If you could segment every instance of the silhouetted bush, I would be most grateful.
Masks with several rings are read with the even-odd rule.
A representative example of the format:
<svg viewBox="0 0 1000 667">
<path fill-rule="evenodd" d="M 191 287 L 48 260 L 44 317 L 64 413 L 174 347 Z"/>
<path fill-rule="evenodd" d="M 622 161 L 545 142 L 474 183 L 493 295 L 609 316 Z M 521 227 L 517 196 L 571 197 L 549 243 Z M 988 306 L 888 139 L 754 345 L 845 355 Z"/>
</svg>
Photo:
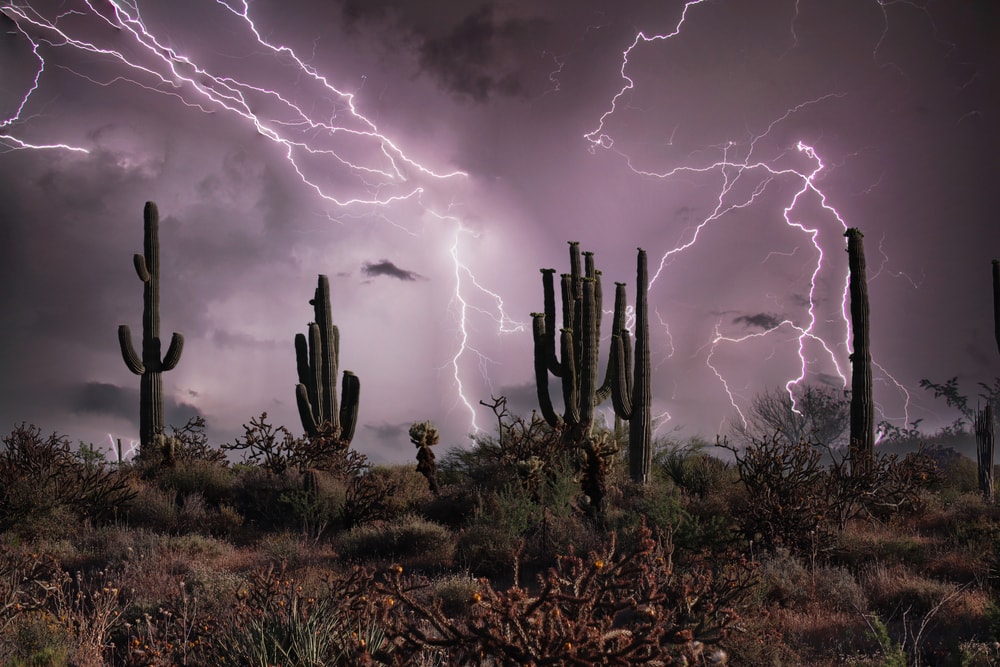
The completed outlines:
<svg viewBox="0 0 1000 667">
<path fill-rule="evenodd" d="M 0 451 L 0 531 L 13 529 L 25 535 L 37 534 L 51 536 L 63 535 L 84 520 L 95 522 L 109 521 L 123 514 L 135 495 L 123 473 L 104 464 L 83 460 L 74 453 L 68 440 L 55 434 L 43 438 L 38 427 L 23 424 L 2 439 Z"/>
</svg>

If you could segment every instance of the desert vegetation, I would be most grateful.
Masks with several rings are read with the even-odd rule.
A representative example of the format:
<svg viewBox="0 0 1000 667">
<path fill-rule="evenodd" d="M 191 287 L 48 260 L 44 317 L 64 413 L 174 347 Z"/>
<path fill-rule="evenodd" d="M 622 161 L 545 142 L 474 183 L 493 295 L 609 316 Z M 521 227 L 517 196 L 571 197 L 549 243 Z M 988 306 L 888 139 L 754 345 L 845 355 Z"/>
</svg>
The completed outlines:
<svg viewBox="0 0 1000 667">
<path fill-rule="evenodd" d="M 596 517 L 581 489 L 587 453 L 565 449 L 563 435 L 544 422 L 508 415 L 501 398 L 494 400 L 498 431 L 438 457 L 431 477 L 425 459 L 411 465 L 375 466 L 351 448 L 327 452 L 310 436 L 295 437 L 262 415 L 250 420 L 243 436 L 218 448 L 206 444 L 202 420 L 173 431 L 173 460 L 166 466 L 157 449 L 122 464 L 24 424 L 3 438 L 0 468 L 0 659 L 9 665 L 630 665 L 634 664 L 989 665 L 999 661 L 996 593 L 1000 510 L 979 491 L 976 465 L 950 446 L 924 447 L 899 456 L 878 450 L 863 475 L 851 474 L 847 451 L 773 435 L 740 443 L 656 440 L 649 481 L 633 482 L 621 454 L 608 459 L 605 511 Z M 411 432 L 419 451 L 435 439 L 432 425 L 419 422 Z M 596 424 L 593 436 L 612 443 L 628 437 Z"/>
<path fill-rule="evenodd" d="M 563 312 L 557 351 L 554 271 L 542 270 L 544 311 L 533 315 L 534 359 L 540 414 L 512 415 L 503 396 L 480 401 L 497 419 L 494 433 L 476 435 L 473 446 L 440 451 L 440 432 L 427 420 L 408 429 L 416 452 L 413 463 L 378 467 L 352 446 L 360 397 L 359 377 L 345 370 L 338 401 L 339 332 L 332 322 L 328 281 L 321 275 L 312 301 L 315 319 L 294 341 L 299 381 L 296 391 L 303 435 L 255 414 L 233 442 L 209 443 L 203 418 L 164 428 L 161 373 L 177 365 L 184 340 L 177 334 L 161 356 L 158 329 L 157 211 L 151 203 L 145 210 L 145 252 L 134 263 L 144 287 L 143 354 L 136 354 L 126 325 L 118 331 L 127 368 L 141 377 L 141 446 L 135 458 L 109 460 L 94 447 L 21 423 L 0 441 L 0 662 L 15 666 L 315 666 L 828 665 L 1000 665 L 1000 613 L 997 606 L 1000 512 L 993 500 L 993 409 L 971 411 L 955 380 L 924 385 L 964 415 L 949 428 L 932 436 L 883 424 L 875 447 L 863 255 L 857 230 L 849 231 L 856 349 L 851 392 L 821 387 L 762 391 L 751 407 L 751 418 L 717 441 L 652 439 L 646 254 L 637 252 L 634 346 L 625 322 L 626 286 L 618 282 L 605 381 L 598 383 L 602 283 L 591 254 L 570 243 L 571 270 L 561 278 Z M 558 414 L 549 395 L 549 373 L 560 379 L 563 412 Z M 614 423 L 604 423 L 596 407 L 610 397 Z M 974 430 L 976 462 L 958 449 L 971 439 Z M 987 407 L 998 396 L 985 384 Z"/>
</svg>

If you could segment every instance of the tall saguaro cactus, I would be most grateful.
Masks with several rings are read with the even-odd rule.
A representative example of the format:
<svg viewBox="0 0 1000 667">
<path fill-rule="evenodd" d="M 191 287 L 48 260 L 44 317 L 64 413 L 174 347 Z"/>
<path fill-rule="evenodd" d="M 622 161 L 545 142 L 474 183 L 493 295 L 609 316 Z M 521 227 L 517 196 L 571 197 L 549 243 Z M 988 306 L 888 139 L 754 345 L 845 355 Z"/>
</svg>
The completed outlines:
<svg viewBox="0 0 1000 667">
<path fill-rule="evenodd" d="M 346 369 L 343 374 L 339 411 L 335 385 L 339 362 L 339 330 L 332 322 L 329 282 L 327 276 L 319 275 L 314 297 L 309 303 L 314 306 L 315 321 L 308 325 L 308 338 L 302 334 L 295 335 L 295 345 L 299 383 L 296 388 L 296 397 L 301 420 L 305 431 L 313 437 L 330 437 L 344 448 L 348 447 L 354 435 L 358 411 L 360 383 L 356 375 Z"/>
<path fill-rule="evenodd" d="M 146 202 L 144 210 L 144 253 L 134 255 L 134 265 L 137 275 L 143 283 L 143 325 L 141 358 L 135 351 L 128 325 L 119 325 L 118 332 L 120 346 L 124 361 L 129 370 L 140 376 L 140 442 L 142 448 L 148 448 L 163 431 L 163 394 L 161 373 L 173 369 L 180 360 L 184 339 L 180 333 L 173 333 L 170 344 L 165 355 L 161 356 L 161 342 L 159 336 L 159 265 L 158 210 L 154 202 Z"/>
<path fill-rule="evenodd" d="M 652 460 L 651 375 L 648 312 L 648 277 L 646 252 L 639 247 L 637 260 L 634 361 L 629 333 L 625 327 L 624 314 L 625 285 L 617 282 L 615 318 L 612 340 L 611 358 L 612 398 L 616 416 L 629 422 L 629 466 L 631 479 L 638 483 L 648 482 Z"/>
<path fill-rule="evenodd" d="M 1000 350 L 1000 260 L 994 259 L 992 263 L 993 301 L 994 301 L 994 314 L 995 336 L 999 352 Z"/>
<path fill-rule="evenodd" d="M 852 325 L 853 350 L 850 357 L 852 368 L 852 387 L 850 411 L 850 452 L 853 469 L 859 470 L 868 466 L 874 455 L 874 415 L 872 389 L 872 369 L 870 345 L 869 310 L 865 260 L 862 238 L 863 234 L 856 228 L 850 228 L 844 233 L 848 240 L 850 306 Z"/>
<path fill-rule="evenodd" d="M 583 253 L 584 264 L 581 271 L 581 255 L 578 242 L 570 242 L 571 273 L 561 275 L 562 311 L 562 326 L 559 338 L 559 354 L 556 354 L 554 269 L 542 269 L 543 283 L 544 313 L 533 313 L 534 361 L 537 393 L 542 415 L 552 427 L 567 427 L 565 439 L 570 443 L 578 446 L 590 435 L 595 407 L 608 398 L 611 389 L 608 380 L 598 387 L 598 352 L 602 299 L 600 272 L 595 269 L 592 252 Z M 550 396 L 548 376 L 549 372 L 561 379 L 564 408 L 562 416 L 556 412 Z"/>
</svg>

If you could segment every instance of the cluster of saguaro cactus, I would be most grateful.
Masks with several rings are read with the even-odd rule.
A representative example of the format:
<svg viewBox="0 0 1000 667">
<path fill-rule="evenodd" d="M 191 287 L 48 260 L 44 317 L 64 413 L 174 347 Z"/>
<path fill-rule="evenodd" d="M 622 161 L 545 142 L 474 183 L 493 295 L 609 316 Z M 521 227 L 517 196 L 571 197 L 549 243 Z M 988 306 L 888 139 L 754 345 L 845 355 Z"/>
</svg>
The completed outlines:
<svg viewBox="0 0 1000 667">
<path fill-rule="evenodd" d="M 140 376 L 140 451 L 148 451 L 155 446 L 158 436 L 163 438 L 163 393 L 161 373 L 173 369 L 179 361 L 183 348 L 184 339 L 180 333 L 173 333 L 171 342 L 165 354 L 161 356 L 161 342 L 159 336 L 159 263 L 158 212 L 155 202 L 146 202 L 144 210 L 144 253 L 134 255 L 134 265 L 137 275 L 143 283 L 143 324 L 141 357 L 134 349 L 128 325 L 120 325 L 118 329 L 120 348 L 125 364 L 131 372 Z"/>
<path fill-rule="evenodd" d="M 853 347 L 851 355 L 852 379 L 850 414 L 850 442 L 849 449 L 853 470 L 861 470 L 867 468 L 874 456 L 874 413 L 872 389 L 872 364 L 870 346 L 869 311 L 865 258 L 862 239 L 864 235 L 856 228 L 850 228 L 845 232 L 849 262 L 849 286 Z"/>
<path fill-rule="evenodd" d="M 602 296 L 600 272 L 595 269 L 593 253 L 583 252 L 584 265 L 581 273 L 581 255 L 578 242 L 570 242 L 571 272 L 561 275 L 562 323 L 558 356 L 556 350 L 554 269 L 542 269 L 543 283 L 544 313 L 533 313 L 534 363 L 538 398 L 542 415 L 553 428 L 564 428 L 568 442 L 579 445 L 590 433 L 596 407 L 610 396 L 610 385 L 608 381 L 598 388 L 598 345 L 600 334 Z M 556 413 L 549 392 L 548 373 L 561 379 L 564 408 L 562 416 Z"/>
<path fill-rule="evenodd" d="M 339 361 L 339 330 L 332 322 L 329 282 L 327 276 L 319 275 L 314 297 L 310 302 L 314 307 L 315 320 L 308 325 L 308 336 L 301 334 L 295 335 L 295 345 L 299 383 L 296 388 L 296 398 L 303 427 L 309 436 L 329 438 L 345 450 L 353 438 L 357 419 L 360 387 L 359 379 L 350 371 L 344 371 L 341 388 L 341 397 L 339 409 L 335 385 Z"/>
<path fill-rule="evenodd" d="M 632 359 L 631 339 L 626 326 L 626 292 L 624 283 L 617 283 L 612 334 L 612 347 L 604 382 L 598 386 L 600 324 L 602 309 L 601 273 L 594 266 L 593 252 L 583 253 L 583 267 L 578 242 L 570 242 L 571 272 L 561 276 L 562 324 L 558 356 L 556 352 L 554 269 L 542 269 L 544 312 L 533 313 L 534 361 L 537 392 L 542 415 L 553 428 L 564 428 L 567 442 L 573 446 L 585 446 L 591 436 L 595 408 L 609 397 L 614 397 L 615 411 L 619 417 L 630 421 L 630 469 L 634 480 L 644 482 L 648 475 L 651 458 L 651 437 L 648 317 L 646 298 L 648 287 L 645 252 L 639 249 L 636 307 L 636 338 L 634 371 L 628 366 Z M 564 407 L 562 416 L 555 411 L 549 392 L 549 372 L 561 379 Z M 598 451 L 590 446 L 585 452 Z"/>
</svg>

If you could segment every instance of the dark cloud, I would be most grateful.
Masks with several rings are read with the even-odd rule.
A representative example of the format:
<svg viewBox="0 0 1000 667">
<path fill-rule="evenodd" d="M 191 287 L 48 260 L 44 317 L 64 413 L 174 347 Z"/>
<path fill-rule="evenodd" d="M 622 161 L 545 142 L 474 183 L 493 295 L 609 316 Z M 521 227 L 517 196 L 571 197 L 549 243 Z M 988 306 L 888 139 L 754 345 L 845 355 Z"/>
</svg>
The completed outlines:
<svg viewBox="0 0 1000 667">
<path fill-rule="evenodd" d="M 769 330 L 778 326 L 784 320 L 781 316 L 771 313 L 757 313 L 755 314 L 743 315 L 733 318 L 733 324 L 744 324 L 749 327 L 758 327 L 764 330 Z"/>
<path fill-rule="evenodd" d="M 423 276 L 415 272 L 403 269 L 397 266 L 392 262 L 386 259 L 382 259 L 377 262 L 367 262 L 363 264 L 362 271 L 365 275 L 371 277 L 386 276 L 404 281 L 409 281 L 424 280 Z"/>
<path fill-rule="evenodd" d="M 140 396 L 138 389 L 122 387 L 114 384 L 101 382 L 87 382 L 72 388 L 72 409 L 78 413 L 118 417 L 138 425 Z M 201 414 L 195 405 L 165 396 L 164 401 L 165 425 L 181 425 L 187 422 L 190 418 Z"/>
</svg>

